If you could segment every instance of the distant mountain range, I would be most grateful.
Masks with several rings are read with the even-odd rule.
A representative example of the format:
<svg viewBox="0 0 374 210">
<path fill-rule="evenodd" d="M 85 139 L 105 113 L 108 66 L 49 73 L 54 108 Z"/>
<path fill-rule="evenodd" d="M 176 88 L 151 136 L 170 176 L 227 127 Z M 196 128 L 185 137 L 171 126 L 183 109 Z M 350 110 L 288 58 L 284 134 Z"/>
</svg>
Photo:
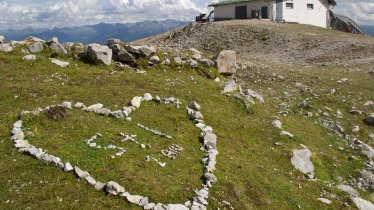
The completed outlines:
<svg viewBox="0 0 374 210">
<path fill-rule="evenodd" d="M 0 34 L 4 35 L 7 40 L 22 40 L 29 36 L 34 36 L 42 39 L 47 40 L 53 37 L 58 37 L 60 43 L 69 42 L 81 42 L 85 44 L 92 43 L 97 43 L 104 44 L 110 38 L 117 38 L 127 42 L 136 40 L 159 34 L 187 25 L 190 22 L 184 21 L 166 20 L 164 21 L 147 21 L 134 23 L 118 24 L 111 24 L 101 23 L 94 25 L 88 25 L 75 27 L 71 27 L 47 29 L 39 29 L 27 28 L 20 30 L 14 30 L 0 31 Z"/>
<path fill-rule="evenodd" d="M 369 35 L 374 36 L 374 25 L 365 25 L 361 26 L 361 27 L 364 32 L 364 33 Z"/>
</svg>

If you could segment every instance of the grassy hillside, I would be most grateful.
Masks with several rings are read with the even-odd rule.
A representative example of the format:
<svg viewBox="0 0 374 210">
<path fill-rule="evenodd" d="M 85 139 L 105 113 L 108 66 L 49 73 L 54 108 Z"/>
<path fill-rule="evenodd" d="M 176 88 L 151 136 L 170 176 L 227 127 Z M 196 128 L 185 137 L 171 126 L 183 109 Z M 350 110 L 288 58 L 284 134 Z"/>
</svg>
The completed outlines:
<svg viewBox="0 0 374 210">
<path fill-rule="evenodd" d="M 165 66 L 161 64 L 155 66 L 141 65 L 147 74 L 138 74 L 132 70 L 115 66 L 99 67 L 65 56 L 58 58 L 71 62 L 67 68 L 61 68 L 51 63 L 46 52 L 37 55 L 37 61 L 22 61 L 23 54 L 18 49 L 11 53 L 0 53 L 0 117 L 0 169 L 0 208 L 8 209 L 139 209 L 123 200 L 95 190 L 84 181 L 78 179 L 71 173 L 65 173 L 17 151 L 10 140 L 10 131 L 20 111 L 33 109 L 65 101 L 82 102 L 87 105 L 101 103 L 113 110 L 120 109 L 129 103 L 134 96 L 141 96 L 146 92 L 163 97 L 175 97 L 182 101 L 182 106 L 178 109 L 169 106 L 147 103 L 133 113 L 131 122 L 109 118 L 75 110 L 68 111 L 69 118 L 62 121 L 52 121 L 43 114 L 25 119 L 24 127 L 35 135 L 26 137 L 32 144 L 45 148 L 51 153 L 84 169 L 103 181 L 115 180 L 131 193 L 148 196 L 155 202 L 172 203 L 183 202 L 193 197 L 195 188 L 199 188 L 202 183 L 201 145 L 198 139 L 199 132 L 187 117 L 185 108 L 193 99 L 201 105 L 205 122 L 212 127 L 218 138 L 217 175 L 218 181 L 210 191 L 208 209 L 227 208 L 222 202 L 227 201 L 236 209 L 357 209 L 347 194 L 337 190 L 336 185 L 349 182 L 354 177 L 358 177 L 358 171 L 366 167 L 365 159 L 359 150 L 350 148 L 340 137 L 318 123 L 326 119 L 340 122 L 345 129 L 345 133 L 356 137 L 371 145 L 374 141 L 368 134 L 374 133 L 374 128 L 364 124 L 363 119 L 367 113 L 374 112 L 373 108 L 362 106 L 368 100 L 374 101 L 373 69 L 374 63 L 346 66 L 304 66 L 292 64 L 277 64 L 265 59 L 248 58 L 239 53 L 241 67 L 237 76 L 243 87 L 252 89 L 264 95 L 265 104 L 256 103 L 248 110 L 232 96 L 220 94 L 224 83 L 218 83 L 207 77 L 205 68 L 192 69 L 188 66 Z M 301 148 L 300 143 L 312 150 L 312 161 L 315 167 L 316 181 L 310 181 L 291 165 L 292 150 Z M 111 159 L 112 151 L 91 150 L 83 141 L 99 132 L 104 135 L 98 142 L 103 145 L 114 142 L 127 150 L 123 157 Z M 151 149 L 143 150 L 136 144 L 118 141 L 120 132 L 139 135 L 136 140 L 153 145 Z M 160 150 L 170 146 L 173 142 L 185 148 L 175 160 L 168 159 L 160 154 Z M 168 140 L 156 137 L 137 127 L 137 122 L 173 135 L 174 139 Z M 272 126 L 272 121 L 279 118 L 283 123 L 284 129 L 294 134 L 294 139 L 280 135 L 280 130 Z M 153 162 L 145 162 L 146 155 L 154 156 L 167 164 L 163 169 Z M 369 192 L 358 188 L 361 198 L 374 202 Z M 306 99 L 312 106 L 306 111 L 297 106 Z M 363 111 L 363 115 L 353 115 L 349 113 L 353 106 Z M 323 196 L 333 203 L 327 206 L 316 199 Z M 350 131 L 354 124 L 361 128 L 357 134 Z M 338 108 L 344 117 L 339 119 L 334 115 Z M 348 78 L 348 83 L 337 83 L 341 78 Z M 172 51 L 166 57 L 184 53 Z M 313 113 L 313 117 L 307 117 L 307 112 Z M 161 52 L 157 53 L 162 57 L 166 56 Z M 335 89 L 335 93 L 331 94 L 331 89 Z"/>
</svg>

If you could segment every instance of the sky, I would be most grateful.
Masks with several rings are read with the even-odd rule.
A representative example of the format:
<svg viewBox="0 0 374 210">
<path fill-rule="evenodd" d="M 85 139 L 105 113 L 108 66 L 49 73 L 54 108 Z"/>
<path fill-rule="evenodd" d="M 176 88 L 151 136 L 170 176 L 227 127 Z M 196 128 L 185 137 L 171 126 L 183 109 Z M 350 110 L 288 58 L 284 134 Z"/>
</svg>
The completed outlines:
<svg viewBox="0 0 374 210">
<path fill-rule="evenodd" d="M 20 29 L 28 27 L 39 28 L 65 27 L 96 24 L 101 22 L 108 23 L 120 23 L 135 22 L 147 20 L 163 20 L 167 19 L 188 20 L 193 20 L 196 15 L 200 12 L 208 12 L 208 5 L 213 0 L 0 0 L 0 30 L 9 29 Z M 361 24 L 370 25 L 374 25 L 374 0 L 336 0 L 338 4 L 333 10 L 335 13 L 345 15 L 351 18 Z"/>
</svg>

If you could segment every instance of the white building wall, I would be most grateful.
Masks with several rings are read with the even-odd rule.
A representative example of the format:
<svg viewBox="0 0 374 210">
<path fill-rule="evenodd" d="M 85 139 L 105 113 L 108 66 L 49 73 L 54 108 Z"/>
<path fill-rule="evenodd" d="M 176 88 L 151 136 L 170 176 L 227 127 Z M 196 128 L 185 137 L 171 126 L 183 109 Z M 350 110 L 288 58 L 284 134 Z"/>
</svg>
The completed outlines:
<svg viewBox="0 0 374 210">
<path fill-rule="evenodd" d="M 247 6 L 247 19 L 251 18 L 251 11 L 254 10 L 259 10 L 261 15 L 261 8 L 265 6 L 269 7 L 268 8 L 268 13 L 269 19 L 275 20 L 275 14 L 273 14 L 273 11 L 275 11 L 275 1 L 271 0 L 270 1 L 266 0 L 259 0 L 259 1 L 240 3 L 232 4 L 216 6 L 214 9 L 214 18 L 217 19 L 235 19 L 235 7 L 240 6 Z"/>
<path fill-rule="evenodd" d="M 214 9 L 214 15 L 215 19 L 235 19 L 235 6 L 247 6 L 247 19 L 251 18 L 251 10 L 260 10 L 261 15 L 261 7 L 266 6 L 268 7 L 268 13 L 269 19 L 274 20 L 290 22 L 295 22 L 303 24 L 308 24 L 326 28 L 330 27 L 329 5 L 327 0 L 277 0 L 277 4 L 275 0 L 259 0 L 257 1 L 216 6 Z M 286 9 L 286 3 L 293 3 L 294 9 Z M 313 4 L 314 8 L 311 10 L 307 8 L 307 4 Z"/>
<path fill-rule="evenodd" d="M 308 24 L 326 28 L 330 27 L 330 23 L 329 6 L 327 0 L 284 0 L 283 2 L 277 3 L 277 20 L 284 20 L 287 22 L 295 22 L 303 24 Z M 293 3 L 293 10 L 286 7 L 286 3 Z M 306 4 L 313 4 L 314 9 L 308 9 Z M 281 15 L 278 11 L 282 11 Z"/>
</svg>

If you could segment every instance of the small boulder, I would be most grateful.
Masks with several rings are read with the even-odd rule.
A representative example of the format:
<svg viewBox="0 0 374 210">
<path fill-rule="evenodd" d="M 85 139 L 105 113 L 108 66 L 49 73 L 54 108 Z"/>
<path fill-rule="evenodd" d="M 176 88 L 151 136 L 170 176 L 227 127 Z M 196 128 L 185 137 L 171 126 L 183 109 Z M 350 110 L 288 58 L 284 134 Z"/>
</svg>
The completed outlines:
<svg viewBox="0 0 374 210">
<path fill-rule="evenodd" d="M 87 57 L 93 62 L 97 65 L 110 65 L 112 60 L 112 50 L 107 46 L 96 44 L 91 44 L 87 46 L 86 53 Z"/>
<path fill-rule="evenodd" d="M 203 142 L 205 147 L 207 148 L 212 147 L 210 148 L 216 149 L 216 145 L 217 137 L 215 134 L 209 132 L 205 134 L 203 138 Z"/>
<path fill-rule="evenodd" d="M 241 91 L 241 87 L 238 83 L 237 84 L 235 80 L 230 80 L 228 81 L 227 81 L 224 88 L 221 92 L 222 94 L 227 93 L 229 93 L 235 91 Z"/>
<path fill-rule="evenodd" d="M 12 52 L 13 51 L 13 47 L 8 44 L 0 44 L 0 51 L 3 52 Z"/>
<path fill-rule="evenodd" d="M 190 67 L 195 68 L 199 67 L 198 66 L 198 62 L 196 60 L 190 59 L 187 61 L 190 66 Z"/>
<path fill-rule="evenodd" d="M 302 149 L 300 150 L 294 150 L 293 152 L 293 156 L 291 160 L 292 165 L 297 169 L 300 171 L 305 174 L 313 174 L 314 172 L 314 167 L 311 161 L 310 160 L 312 154 L 310 150 L 308 149 Z"/>
<path fill-rule="evenodd" d="M 143 98 L 145 101 L 149 101 L 153 100 L 153 96 L 149 93 L 145 93 L 143 97 Z"/>
<path fill-rule="evenodd" d="M 370 202 L 359 197 L 353 197 L 352 200 L 354 202 L 358 209 L 363 210 L 374 210 L 374 205 Z"/>
<path fill-rule="evenodd" d="M 149 59 L 149 63 L 150 65 L 154 65 L 160 63 L 160 58 L 156 55 L 154 56 L 153 56 Z"/>
<path fill-rule="evenodd" d="M 198 111 L 202 108 L 201 107 L 196 101 L 192 101 L 188 106 L 188 108 Z"/>
<path fill-rule="evenodd" d="M 225 50 L 223 51 L 222 51 L 217 55 L 215 60 L 216 62 L 217 68 L 219 73 L 226 75 L 230 75 L 235 74 L 237 69 L 236 62 L 236 55 L 235 51 L 229 50 Z"/>
<path fill-rule="evenodd" d="M 3 44 L 5 39 L 5 37 L 1 35 L 0 36 L 0 44 Z"/>
<path fill-rule="evenodd" d="M 28 55 L 27 55 L 22 58 L 22 60 L 26 61 L 31 60 L 36 60 L 36 56 L 34 55 L 30 55 L 32 54 Z"/>
<path fill-rule="evenodd" d="M 28 45 L 28 50 L 32 53 L 38 53 L 42 51 L 43 51 L 43 44 L 40 42 L 36 42 L 34 43 L 29 46 Z"/>
<path fill-rule="evenodd" d="M 210 67 L 214 66 L 215 63 L 211 60 L 207 59 L 201 59 L 200 62 L 204 67 Z"/>
<path fill-rule="evenodd" d="M 121 193 L 125 192 L 125 191 L 124 187 L 121 186 L 117 183 L 113 181 L 109 181 L 106 185 L 105 187 L 105 191 L 109 194 L 113 195 L 117 195 Z"/>
<path fill-rule="evenodd" d="M 328 205 L 332 203 L 331 201 L 325 198 L 319 198 L 316 200 L 318 200 L 323 203 Z"/>
<path fill-rule="evenodd" d="M 364 121 L 367 125 L 374 126 L 374 113 L 371 114 L 367 117 L 364 119 Z"/>
<path fill-rule="evenodd" d="M 131 105 L 137 108 L 139 108 L 141 104 L 141 102 L 143 98 L 141 97 L 136 96 L 136 97 L 133 98 L 131 102 Z"/>
<path fill-rule="evenodd" d="M 113 38 L 111 38 L 107 40 L 107 45 L 110 46 L 114 45 L 122 43 L 121 42 L 121 40 L 119 39 Z"/>
<path fill-rule="evenodd" d="M 282 122 L 279 120 L 274 120 L 272 123 L 273 126 L 279 129 L 282 129 Z"/>
<path fill-rule="evenodd" d="M 51 62 L 63 68 L 67 67 L 69 64 L 69 62 L 66 62 L 55 59 L 51 59 Z"/>
<path fill-rule="evenodd" d="M 119 61 L 129 63 L 134 63 L 135 61 L 135 60 L 134 56 L 125 50 L 121 49 L 118 53 L 118 57 Z"/>
</svg>

